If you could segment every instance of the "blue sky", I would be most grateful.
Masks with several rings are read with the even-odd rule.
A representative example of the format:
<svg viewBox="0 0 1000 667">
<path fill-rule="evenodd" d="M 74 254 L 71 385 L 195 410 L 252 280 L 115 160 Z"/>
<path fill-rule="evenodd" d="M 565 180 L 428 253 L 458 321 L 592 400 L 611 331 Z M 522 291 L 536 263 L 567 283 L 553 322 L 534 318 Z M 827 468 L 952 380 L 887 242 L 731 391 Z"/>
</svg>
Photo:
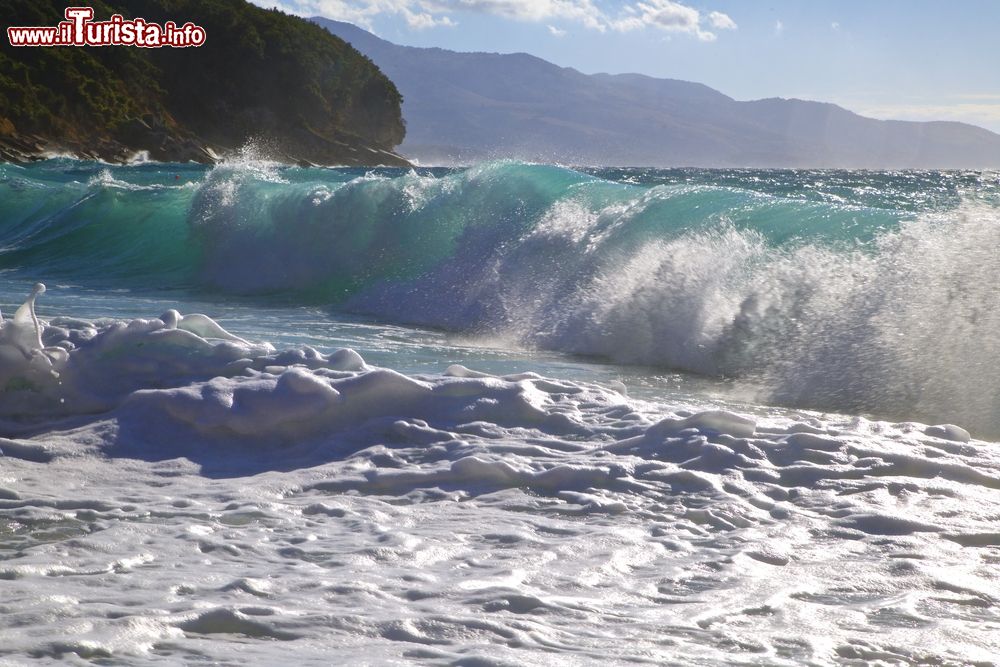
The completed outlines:
<svg viewBox="0 0 1000 667">
<path fill-rule="evenodd" d="M 881 118 L 960 120 L 1000 131 L 1000 0 L 781 0 L 521 0 L 253 0 L 259 4 L 306 16 L 319 15 L 356 23 L 395 43 L 417 46 L 434 46 L 463 51 L 526 52 L 584 72 L 630 72 L 702 82 L 738 99 L 793 97 L 834 102 L 860 113 Z"/>
</svg>

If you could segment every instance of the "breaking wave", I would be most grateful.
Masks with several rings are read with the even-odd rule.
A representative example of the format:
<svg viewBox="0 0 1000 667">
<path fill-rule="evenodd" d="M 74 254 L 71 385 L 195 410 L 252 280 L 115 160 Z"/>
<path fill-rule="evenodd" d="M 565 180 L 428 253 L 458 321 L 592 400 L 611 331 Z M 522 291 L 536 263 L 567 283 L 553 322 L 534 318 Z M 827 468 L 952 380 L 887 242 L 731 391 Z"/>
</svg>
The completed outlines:
<svg viewBox="0 0 1000 667">
<path fill-rule="evenodd" d="M 1000 256 L 1000 208 L 986 198 L 970 197 L 956 206 L 916 211 L 773 194 L 749 182 L 630 185 L 558 167 L 501 162 L 450 173 L 365 173 L 354 170 L 290 169 L 249 161 L 221 165 L 207 172 L 183 166 L 146 165 L 90 171 L 63 163 L 57 170 L 3 166 L 0 181 L 0 266 L 40 278 L 68 278 L 99 285 L 162 288 L 319 304 L 387 319 L 506 339 L 518 344 L 742 380 L 766 401 L 933 420 L 949 418 L 982 430 L 997 430 L 1000 385 L 993 371 L 1000 361 Z"/>
</svg>

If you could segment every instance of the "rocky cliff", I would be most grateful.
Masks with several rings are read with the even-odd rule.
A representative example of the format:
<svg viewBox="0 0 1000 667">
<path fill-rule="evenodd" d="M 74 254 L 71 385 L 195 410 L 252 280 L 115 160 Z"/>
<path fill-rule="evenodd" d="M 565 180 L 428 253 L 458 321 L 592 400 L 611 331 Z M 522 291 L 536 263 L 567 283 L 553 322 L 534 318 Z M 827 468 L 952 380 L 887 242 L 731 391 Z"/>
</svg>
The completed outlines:
<svg viewBox="0 0 1000 667">
<path fill-rule="evenodd" d="M 400 95 L 394 84 L 367 58 L 340 39 L 302 19 L 235 0 L 99 0 L 93 3 L 96 20 L 106 20 L 115 14 L 161 24 L 191 22 L 205 28 L 207 39 L 201 47 L 145 49 L 127 46 L 87 47 L 12 47 L 4 34 L 0 48 L 0 158 L 19 161 L 56 151 L 120 162 L 142 150 L 157 160 L 210 162 L 253 141 L 259 153 L 288 162 L 360 165 L 399 165 L 407 163 L 392 151 L 404 138 Z M 63 19 L 64 2 L 49 0 L 0 0 L 0 13 L 7 26 L 53 26 Z"/>
</svg>

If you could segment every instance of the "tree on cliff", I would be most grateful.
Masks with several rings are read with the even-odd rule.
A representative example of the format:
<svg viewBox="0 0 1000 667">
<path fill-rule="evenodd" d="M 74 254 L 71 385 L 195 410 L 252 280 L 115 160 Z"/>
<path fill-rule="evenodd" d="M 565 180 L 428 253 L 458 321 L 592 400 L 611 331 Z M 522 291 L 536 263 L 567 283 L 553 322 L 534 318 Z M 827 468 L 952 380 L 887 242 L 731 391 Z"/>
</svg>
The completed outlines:
<svg viewBox="0 0 1000 667">
<path fill-rule="evenodd" d="M 38 148 L 60 149 L 117 160 L 136 150 L 148 150 L 157 159 L 208 159 L 204 146 L 219 150 L 240 148 L 249 139 L 258 139 L 278 157 L 321 163 L 390 164 L 402 161 L 390 152 L 404 137 L 399 91 L 368 58 L 318 26 L 276 10 L 263 9 L 239 0 L 95 0 L 95 20 L 107 20 L 113 13 L 157 23 L 190 21 L 205 28 L 208 38 L 202 47 L 145 49 L 125 46 L 99 47 L 13 47 L 0 37 L 0 139 L 29 153 Z M 54 0 L 0 0 L 0 13 L 10 26 L 53 26 L 62 20 L 65 3 Z"/>
</svg>

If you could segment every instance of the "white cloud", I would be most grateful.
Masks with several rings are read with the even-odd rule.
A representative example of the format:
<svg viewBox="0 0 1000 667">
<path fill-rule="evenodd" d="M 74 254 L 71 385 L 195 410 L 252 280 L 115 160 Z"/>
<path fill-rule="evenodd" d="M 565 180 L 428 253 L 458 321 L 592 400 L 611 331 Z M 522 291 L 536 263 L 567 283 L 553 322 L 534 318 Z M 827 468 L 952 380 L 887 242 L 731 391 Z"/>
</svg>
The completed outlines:
<svg viewBox="0 0 1000 667">
<path fill-rule="evenodd" d="M 447 16 L 437 17 L 425 12 L 418 13 L 404 10 L 402 13 L 407 23 L 411 28 L 418 29 L 423 29 L 435 27 L 453 27 L 457 25 L 451 18 Z"/>
<path fill-rule="evenodd" d="M 560 19 L 577 22 L 589 28 L 600 29 L 604 26 L 602 11 L 590 0 L 408 0 L 410 4 L 420 5 L 431 11 L 442 13 L 456 11 L 487 14 L 527 22 L 539 22 L 554 19 Z M 362 0 L 367 3 L 373 0 Z"/>
<path fill-rule="evenodd" d="M 687 33 L 697 37 L 700 41 L 715 41 L 716 34 L 702 28 L 703 18 L 698 10 L 671 0 L 643 0 L 632 6 L 627 6 L 620 17 L 609 21 L 609 26 L 618 31 L 625 32 L 650 27 L 673 33 Z M 731 18 L 720 12 L 711 12 L 706 19 L 712 27 L 726 29 L 736 29 L 736 24 Z"/>
<path fill-rule="evenodd" d="M 267 7 L 274 7 L 290 13 L 302 16 L 321 16 L 332 19 L 349 22 L 371 30 L 373 18 L 380 15 L 399 15 L 411 28 L 420 29 L 438 26 L 455 25 L 449 16 L 437 16 L 423 9 L 422 3 L 407 0 L 252 0 L 257 4 Z"/>
<path fill-rule="evenodd" d="M 559 28 L 552 25 L 547 26 L 549 33 L 555 37 L 559 38 L 563 37 L 567 35 L 567 31 Z"/>
<path fill-rule="evenodd" d="M 475 13 L 491 15 L 524 22 L 547 23 L 551 33 L 558 37 L 566 33 L 565 29 L 555 28 L 548 21 L 572 23 L 601 32 L 611 29 L 622 32 L 652 28 L 671 33 L 685 33 L 704 41 L 715 41 L 716 35 L 705 27 L 720 30 L 734 30 L 738 26 L 728 15 L 714 10 L 704 17 L 699 10 L 675 0 L 639 0 L 623 5 L 615 15 L 608 14 L 592 0 L 251 0 L 263 6 L 276 6 L 291 13 L 306 16 L 318 15 L 333 19 L 351 22 L 370 29 L 375 16 L 388 15 L 400 17 L 413 29 L 458 25 L 452 17 L 457 13 Z"/>
<path fill-rule="evenodd" d="M 784 31 L 784 25 L 781 20 L 777 20 L 774 26 L 774 34 L 780 36 Z"/>
<path fill-rule="evenodd" d="M 708 19 L 713 28 L 721 30 L 733 30 L 737 29 L 737 24 L 726 14 L 717 11 L 713 11 L 708 14 Z"/>
<path fill-rule="evenodd" d="M 636 5 L 641 11 L 644 22 L 669 31 L 687 32 L 696 31 L 700 26 L 700 16 L 698 10 L 669 0 L 648 0 L 648 2 L 641 2 Z"/>
</svg>

